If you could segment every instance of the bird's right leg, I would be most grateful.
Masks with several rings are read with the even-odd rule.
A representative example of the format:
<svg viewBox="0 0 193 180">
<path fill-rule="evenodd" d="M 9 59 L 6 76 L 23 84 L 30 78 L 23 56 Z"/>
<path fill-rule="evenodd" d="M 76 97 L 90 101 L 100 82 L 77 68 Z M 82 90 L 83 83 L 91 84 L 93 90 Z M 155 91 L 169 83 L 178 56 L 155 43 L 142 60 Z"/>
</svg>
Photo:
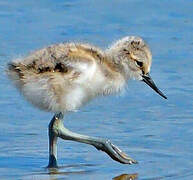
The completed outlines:
<svg viewBox="0 0 193 180">
<path fill-rule="evenodd" d="M 92 145 L 99 150 L 106 152 L 110 157 L 116 161 L 117 161 L 124 164 L 130 164 L 137 163 L 136 161 L 132 159 L 118 148 L 118 147 L 113 144 L 108 140 L 103 139 L 79 134 L 71 131 L 64 127 L 62 120 L 63 118 L 63 114 L 61 113 L 57 114 L 56 114 L 50 123 L 49 128 L 49 132 L 50 144 L 50 155 L 48 168 L 49 167 L 57 166 L 56 157 L 56 145 L 57 137 L 59 137 L 65 140 L 70 140 L 83 143 Z"/>
</svg>

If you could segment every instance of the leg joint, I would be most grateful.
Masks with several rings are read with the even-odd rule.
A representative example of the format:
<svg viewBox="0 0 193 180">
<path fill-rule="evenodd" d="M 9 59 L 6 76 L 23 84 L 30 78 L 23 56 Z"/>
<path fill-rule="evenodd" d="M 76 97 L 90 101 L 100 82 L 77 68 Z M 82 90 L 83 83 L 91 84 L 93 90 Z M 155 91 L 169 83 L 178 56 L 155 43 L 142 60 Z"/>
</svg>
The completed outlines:
<svg viewBox="0 0 193 180">
<path fill-rule="evenodd" d="M 54 133 L 56 135 L 60 134 L 58 133 L 60 124 L 61 122 L 61 120 L 56 114 L 52 119 L 50 123 L 49 124 L 49 133 L 52 133 L 50 134 Z"/>
</svg>

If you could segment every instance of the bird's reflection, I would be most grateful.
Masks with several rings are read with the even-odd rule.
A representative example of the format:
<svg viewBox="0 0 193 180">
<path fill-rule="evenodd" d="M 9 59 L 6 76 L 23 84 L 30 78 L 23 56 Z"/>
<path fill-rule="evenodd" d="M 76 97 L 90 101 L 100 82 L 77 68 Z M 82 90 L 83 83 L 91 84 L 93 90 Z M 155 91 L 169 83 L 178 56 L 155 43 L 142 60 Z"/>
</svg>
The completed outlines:
<svg viewBox="0 0 193 180">
<path fill-rule="evenodd" d="M 45 177 L 49 180 L 56 180 L 63 179 L 65 177 L 69 177 L 75 175 L 84 175 L 90 173 L 92 173 L 92 170 L 84 170 L 78 169 L 80 170 L 75 170 L 76 168 L 91 166 L 95 166 L 91 164 L 78 164 L 76 165 L 71 165 L 61 166 L 57 168 L 45 168 L 46 172 L 42 172 L 35 175 L 39 175 L 42 176 L 40 175 L 47 176 Z M 72 170 L 67 170 L 69 168 Z M 74 171 L 73 168 L 74 168 L 75 168 Z"/>
<path fill-rule="evenodd" d="M 86 166 L 87 167 L 97 166 L 93 164 L 78 164 L 74 165 L 74 164 L 72 165 L 61 166 L 57 168 L 45 168 L 44 171 L 37 172 L 29 175 L 30 177 L 34 177 L 34 179 L 42 179 L 39 177 L 43 177 L 49 180 L 57 180 L 65 178 L 63 177 L 68 178 L 72 177 L 75 175 L 79 175 L 83 176 L 88 174 L 92 175 L 92 173 L 95 178 L 96 174 L 93 174 L 93 171 L 95 170 L 91 170 L 89 167 L 87 170 Z M 112 180 L 137 180 L 138 178 L 138 174 L 136 173 L 132 173 L 134 174 L 122 174 L 113 178 Z M 83 167 L 85 168 L 80 168 Z"/>
<path fill-rule="evenodd" d="M 47 172 L 47 174 L 52 175 L 60 175 L 64 174 L 62 175 L 78 174 L 85 174 L 93 171 L 91 170 L 84 170 L 83 168 L 83 170 L 79 169 L 80 168 L 83 167 L 96 166 L 92 164 L 78 164 L 76 165 L 71 165 L 61 166 L 57 168 L 46 168 Z M 77 167 L 78 169 L 80 170 L 76 170 Z M 70 169 L 72 170 L 69 170 Z"/>
<path fill-rule="evenodd" d="M 137 180 L 138 176 L 138 174 L 136 173 L 134 174 L 122 174 L 113 178 L 112 180 Z M 61 173 L 56 169 L 53 168 L 49 170 L 49 176 L 50 174 L 49 180 L 55 180 L 59 179 L 54 175 L 60 174 L 71 175 L 75 173 Z M 84 174 L 84 172 L 76 172 L 76 174 Z"/>
<path fill-rule="evenodd" d="M 137 180 L 138 174 L 136 173 L 134 174 L 123 174 L 119 176 L 114 177 L 113 180 Z"/>
</svg>

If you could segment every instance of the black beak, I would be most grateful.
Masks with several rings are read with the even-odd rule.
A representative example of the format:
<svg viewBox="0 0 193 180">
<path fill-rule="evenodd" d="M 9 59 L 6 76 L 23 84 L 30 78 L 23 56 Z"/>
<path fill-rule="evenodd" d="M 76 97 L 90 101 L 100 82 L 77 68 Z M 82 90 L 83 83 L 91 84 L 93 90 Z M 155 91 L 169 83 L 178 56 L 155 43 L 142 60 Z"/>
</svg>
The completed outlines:
<svg viewBox="0 0 193 180">
<path fill-rule="evenodd" d="M 164 98 L 167 99 L 167 98 L 156 86 L 154 82 L 151 78 L 148 72 L 146 75 L 142 75 L 143 79 L 142 81 L 143 81 L 148 85 L 160 95 Z"/>
</svg>

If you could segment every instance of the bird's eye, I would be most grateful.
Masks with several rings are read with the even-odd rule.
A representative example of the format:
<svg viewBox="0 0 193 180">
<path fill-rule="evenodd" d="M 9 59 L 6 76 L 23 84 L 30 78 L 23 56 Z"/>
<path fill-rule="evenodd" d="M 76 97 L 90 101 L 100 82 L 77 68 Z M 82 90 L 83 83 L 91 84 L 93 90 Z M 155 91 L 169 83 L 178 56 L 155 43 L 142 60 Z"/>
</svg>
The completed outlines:
<svg viewBox="0 0 193 180">
<path fill-rule="evenodd" d="M 143 62 L 139 61 L 135 61 L 137 66 L 142 67 L 143 66 Z"/>
</svg>

